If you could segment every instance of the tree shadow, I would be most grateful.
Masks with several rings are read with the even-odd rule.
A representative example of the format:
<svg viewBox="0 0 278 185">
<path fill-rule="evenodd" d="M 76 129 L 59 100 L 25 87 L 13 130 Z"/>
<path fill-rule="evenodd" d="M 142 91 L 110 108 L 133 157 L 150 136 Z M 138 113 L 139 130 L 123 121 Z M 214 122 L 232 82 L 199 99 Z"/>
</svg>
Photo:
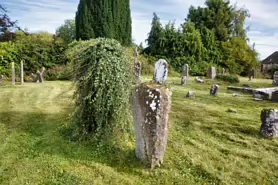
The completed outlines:
<svg viewBox="0 0 278 185">
<path fill-rule="evenodd" d="M 117 169 L 118 172 L 132 173 L 137 170 L 142 169 L 146 169 L 146 165 L 138 160 L 135 155 L 135 149 L 111 145 L 108 144 L 101 148 L 95 143 L 88 141 L 75 141 L 69 140 L 68 136 L 62 134 L 61 129 L 66 129 L 61 126 L 67 122 L 67 111 L 54 114 L 49 114 L 33 112 L 0 111 L 0 124 L 3 123 L 10 132 L 23 132 L 36 141 L 31 147 L 31 149 L 38 153 L 46 154 L 52 156 L 60 156 L 64 158 L 76 161 L 82 164 L 86 164 L 91 161 L 92 162 L 100 163 Z"/>
</svg>

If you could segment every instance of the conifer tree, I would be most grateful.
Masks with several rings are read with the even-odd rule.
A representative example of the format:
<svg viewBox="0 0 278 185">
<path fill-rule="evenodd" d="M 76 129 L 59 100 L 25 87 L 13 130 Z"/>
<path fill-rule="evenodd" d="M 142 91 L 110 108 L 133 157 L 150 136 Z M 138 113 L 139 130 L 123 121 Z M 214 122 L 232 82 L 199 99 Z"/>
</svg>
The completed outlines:
<svg viewBox="0 0 278 185">
<path fill-rule="evenodd" d="M 87 40 L 91 38 L 96 38 L 100 37 L 111 38 L 115 39 L 119 41 L 124 45 L 130 45 L 132 40 L 131 35 L 132 30 L 131 25 L 131 21 L 130 0 L 80 0 L 80 1 L 76 15 L 76 38 L 78 39 Z"/>
</svg>

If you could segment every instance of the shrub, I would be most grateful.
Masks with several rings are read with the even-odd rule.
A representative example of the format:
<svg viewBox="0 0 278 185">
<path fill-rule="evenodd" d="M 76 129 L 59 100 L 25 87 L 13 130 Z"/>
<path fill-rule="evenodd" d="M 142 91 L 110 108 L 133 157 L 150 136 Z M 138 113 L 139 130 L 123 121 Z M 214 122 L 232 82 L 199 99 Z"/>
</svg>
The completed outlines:
<svg viewBox="0 0 278 185">
<path fill-rule="evenodd" d="M 74 80 L 76 89 L 74 94 L 75 102 L 75 108 L 72 119 L 74 124 L 78 126 L 78 133 L 81 134 L 80 138 L 86 137 L 92 134 L 98 139 L 112 135 L 119 129 L 125 128 L 126 125 L 124 119 L 127 119 L 127 113 L 129 110 L 129 100 L 131 80 L 131 74 L 130 65 L 128 65 L 128 61 L 123 48 L 118 41 L 114 40 L 100 38 L 98 39 L 94 39 L 82 42 L 76 46 L 72 50 L 75 62 L 75 73 Z"/>
<path fill-rule="evenodd" d="M 229 75 L 217 75 L 216 78 L 217 80 L 222 81 L 228 82 L 231 83 L 239 83 L 240 82 L 238 77 L 237 76 Z"/>
</svg>

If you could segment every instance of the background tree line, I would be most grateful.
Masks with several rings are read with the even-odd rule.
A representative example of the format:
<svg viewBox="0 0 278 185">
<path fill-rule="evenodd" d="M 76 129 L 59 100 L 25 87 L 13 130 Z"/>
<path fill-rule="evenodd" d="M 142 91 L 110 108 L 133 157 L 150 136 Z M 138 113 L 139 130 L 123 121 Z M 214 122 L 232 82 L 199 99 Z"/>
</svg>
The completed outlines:
<svg viewBox="0 0 278 185">
<path fill-rule="evenodd" d="M 162 25 L 159 18 L 156 13 L 154 13 L 151 30 L 147 39 L 148 47 L 143 50 L 143 53 L 158 58 L 165 57 L 169 62 L 171 67 L 180 72 L 182 66 L 187 62 L 191 67 L 191 75 L 206 75 L 207 67 L 213 65 L 218 67 L 228 69 L 230 73 L 243 75 L 247 75 L 250 70 L 255 67 L 258 61 L 258 54 L 253 46 L 248 45 L 249 40 L 246 33 L 249 29 L 244 27 L 246 18 L 249 18 L 249 11 L 231 4 L 230 1 L 220 0 L 207 0 L 205 3 L 205 7 L 197 7 L 191 6 L 183 24 L 176 30 L 174 22 L 169 22 L 164 28 Z"/>
</svg>

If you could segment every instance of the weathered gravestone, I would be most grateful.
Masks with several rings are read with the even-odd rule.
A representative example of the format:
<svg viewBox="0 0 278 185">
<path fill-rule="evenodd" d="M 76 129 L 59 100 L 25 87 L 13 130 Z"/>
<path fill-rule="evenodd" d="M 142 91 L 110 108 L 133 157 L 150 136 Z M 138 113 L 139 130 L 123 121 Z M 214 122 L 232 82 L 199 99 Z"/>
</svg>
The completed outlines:
<svg viewBox="0 0 278 185">
<path fill-rule="evenodd" d="M 183 76 L 181 80 L 181 84 L 182 86 L 186 85 L 187 80 L 187 76 Z"/>
<path fill-rule="evenodd" d="M 273 84 L 274 85 L 278 86 L 278 72 L 277 70 L 274 74 L 273 79 L 274 77 L 273 81 L 274 79 Z"/>
<path fill-rule="evenodd" d="M 204 80 L 203 80 L 198 77 L 196 77 L 195 80 L 197 83 L 204 83 Z"/>
<path fill-rule="evenodd" d="M 4 76 L 2 74 L 0 77 L 0 83 L 1 85 L 4 79 Z"/>
<path fill-rule="evenodd" d="M 271 97 L 273 102 L 278 102 L 278 90 L 277 90 L 273 92 L 272 93 L 272 97 Z"/>
<path fill-rule="evenodd" d="M 154 79 L 157 83 L 162 84 L 164 84 L 166 82 L 168 75 L 168 65 L 166 61 L 167 60 L 161 59 L 157 61 L 155 65 L 154 75 Z"/>
<path fill-rule="evenodd" d="M 141 83 L 141 76 L 142 66 L 140 62 L 138 60 L 138 47 L 136 47 L 134 55 L 135 60 L 134 63 L 134 73 L 136 80 L 135 78 L 136 83 Z"/>
<path fill-rule="evenodd" d="M 185 77 L 189 78 L 189 66 L 190 65 L 186 64 L 182 67 L 182 77 L 187 76 Z"/>
<path fill-rule="evenodd" d="M 193 91 L 189 91 L 186 96 L 188 98 L 194 98 L 195 97 L 195 93 Z"/>
<path fill-rule="evenodd" d="M 21 85 L 25 84 L 24 83 L 24 72 L 23 65 L 23 61 L 21 61 L 21 69 L 20 67 L 21 71 Z"/>
<path fill-rule="evenodd" d="M 225 68 L 222 68 L 222 75 L 225 75 Z"/>
<path fill-rule="evenodd" d="M 261 113 L 261 118 L 262 124 L 260 130 L 261 135 L 264 135 L 262 136 L 270 138 L 274 137 L 278 137 L 278 110 L 270 109 L 263 109 Z"/>
<path fill-rule="evenodd" d="M 255 78 L 255 70 L 253 68 L 249 73 L 249 81 L 250 81 Z"/>
<path fill-rule="evenodd" d="M 208 72 L 208 78 L 211 79 L 215 79 L 216 75 L 216 71 L 215 67 L 209 67 Z"/>
<path fill-rule="evenodd" d="M 216 96 L 219 89 L 219 86 L 215 84 L 211 87 L 210 94 L 212 96 Z"/>
<path fill-rule="evenodd" d="M 15 71 L 14 62 L 12 62 L 12 85 L 15 86 L 15 79 L 16 81 L 15 77 L 16 79 L 15 75 Z"/>
<path fill-rule="evenodd" d="M 132 94 L 133 118 L 136 137 L 136 157 L 141 160 L 149 164 L 152 169 L 157 166 L 164 162 L 163 161 L 164 155 L 166 151 L 166 147 L 168 138 L 168 114 L 171 109 L 171 93 L 169 89 L 163 86 L 158 85 L 154 85 L 140 84 Z"/>
</svg>

